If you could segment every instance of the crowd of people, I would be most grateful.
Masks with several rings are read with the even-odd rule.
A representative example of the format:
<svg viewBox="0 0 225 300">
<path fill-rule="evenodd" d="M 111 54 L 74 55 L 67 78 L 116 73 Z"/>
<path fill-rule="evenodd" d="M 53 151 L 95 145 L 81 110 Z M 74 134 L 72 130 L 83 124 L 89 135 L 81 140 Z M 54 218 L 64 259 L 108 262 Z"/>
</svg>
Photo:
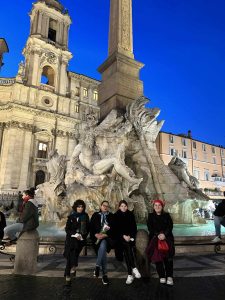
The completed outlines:
<svg viewBox="0 0 225 300">
<path fill-rule="evenodd" d="M 135 244 L 137 232 L 137 226 L 134 214 L 128 208 L 128 204 L 125 200 L 121 200 L 118 205 L 118 209 L 114 214 L 110 212 L 110 204 L 107 200 L 102 202 L 99 210 L 92 215 L 90 219 L 86 211 L 86 205 L 84 201 L 80 199 L 75 201 L 72 207 L 72 211 L 68 217 L 65 229 L 66 235 L 64 254 L 63 254 L 66 259 L 66 266 L 64 274 L 67 284 L 70 284 L 72 277 L 76 276 L 79 256 L 84 246 L 86 246 L 89 235 L 97 257 L 95 267 L 93 273 L 94 277 L 99 278 L 101 273 L 102 283 L 107 286 L 109 283 L 107 272 L 107 253 L 114 249 L 117 260 L 121 261 L 125 260 L 127 268 L 127 274 L 126 285 L 131 284 L 135 278 L 140 279 L 141 275 L 136 265 L 135 252 Z M 145 252 L 150 262 L 155 264 L 159 279 L 161 284 L 173 285 L 173 259 L 175 252 L 173 230 L 173 222 L 169 213 L 164 211 L 165 202 L 158 199 L 153 201 L 153 207 L 152 212 L 148 214 L 147 225 L 149 236 L 149 242 Z M 28 231 L 36 229 L 39 225 L 38 216 L 38 204 L 35 198 L 35 189 L 30 189 L 23 192 L 21 196 L 21 202 L 19 206 L 19 217 L 16 223 L 6 226 L 6 221 L 4 213 L 0 212 L 0 240 L 7 245 L 17 240 L 22 233 Z M 225 198 L 217 206 L 214 212 L 214 221 L 216 236 L 212 241 L 218 243 L 222 241 L 221 236 L 221 225 L 225 227 Z"/>
</svg>

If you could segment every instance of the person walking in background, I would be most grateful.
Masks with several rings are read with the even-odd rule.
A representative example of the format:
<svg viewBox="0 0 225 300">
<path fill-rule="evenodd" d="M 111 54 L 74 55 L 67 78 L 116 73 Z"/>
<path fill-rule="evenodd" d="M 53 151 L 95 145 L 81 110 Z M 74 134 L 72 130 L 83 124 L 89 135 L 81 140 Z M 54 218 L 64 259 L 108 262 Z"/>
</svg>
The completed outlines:
<svg viewBox="0 0 225 300">
<path fill-rule="evenodd" d="M 0 239 L 1 241 L 4 235 L 4 229 L 6 226 L 6 219 L 4 214 L 1 210 L 0 213 Z"/>
<path fill-rule="evenodd" d="M 23 200 L 25 204 L 23 210 L 23 211 L 17 223 L 7 226 L 4 229 L 4 236 L 2 240 L 2 242 L 7 243 L 9 243 L 17 240 L 18 234 L 22 234 L 23 232 L 32 230 L 36 229 L 39 225 L 38 214 L 38 204 L 36 200 L 34 198 L 34 189 L 30 189 L 23 192 Z"/>
<path fill-rule="evenodd" d="M 174 239 L 172 231 L 173 229 L 173 222 L 169 213 L 164 212 L 164 204 L 162 200 L 153 200 L 153 212 L 149 214 L 148 218 L 147 225 L 149 232 L 149 244 L 147 248 L 146 252 L 151 262 L 155 263 L 157 272 L 160 279 L 160 283 L 169 285 L 173 285 L 173 257 L 175 253 L 174 243 Z M 162 244 L 164 249 L 159 249 Z"/>
<path fill-rule="evenodd" d="M 113 236 L 112 232 L 113 222 L 113 214 L 109 212 L 109 202 L 104 200 L 101 204 L 99 212 L 96 212 L 92 215 L 90 223 L 90 237 L 97 255 L 96 267 L 94 271 L 94 277 L 99 277 L 100 273 L 100 268 L 102 271 L 102 282 L 105 286 L 109 284 L 107 273 L 107 252 L 109 252 L 113 246 Z"/>
<path fill-rule="evenodd" d="M 76 276 L 76 269 L 78 265 L 78 259 L 81 252 L 83 248 L 86 244 L 86 239 L 89 233 L 89 215 L 85 212 L 86 206 L 84 201 L 79 199 L 75 201 L 72 207 L 73 211 L 68 217 L 65 229 L 66 233 L 65 249 L 63 254 L 67 261 L 64 275 L 67 283 L 71 283 L 71 276 Z"/>
<path fill-rule="evenodd" d="M 225 199 L 223 199 L 217 206 L 214 212 L 214 222 L 216 237 L 211 242 L 218 243 L 222 241 L 221 236 L 221 225 L 225 227 Z M 225 191 L 224 193 L 224 198 L 225 196 Z"/>
<path fill-rule="evenodd" d="M 135 244 L 135 239 L 137 232 L 137 227 L 134 215 L 131 211 L 128 210 L 128 203 L 124 200 L 119 201 L 119 207 L 118 211 L 114 215 L 114 224 L 115 224 L 113 229 L 116 243 L 115 244 L 115 248 L 116 256 L 121 260 L 125 257 L 128 272 L 128 276 L 125 284 L 131 284 L 135 278 L 141 278 L 141 275 L 135 265 L 135 261 L 133 249 Z"/>
</svg>

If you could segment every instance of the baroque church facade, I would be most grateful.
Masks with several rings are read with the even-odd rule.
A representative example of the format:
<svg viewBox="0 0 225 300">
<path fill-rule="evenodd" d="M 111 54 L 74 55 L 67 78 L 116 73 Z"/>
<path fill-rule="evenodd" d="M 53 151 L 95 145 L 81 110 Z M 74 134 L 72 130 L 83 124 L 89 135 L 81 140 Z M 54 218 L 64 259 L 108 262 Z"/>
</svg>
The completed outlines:
<svg viewBox="0 0 225 300">
<path fill-rule="evenodd" d="M 15 78 L 0 78 L 0 193 L 13 193 L 41 183 L 49 179 L 49 175 L 46 167 L 49 151 L 57 149 L 58 153 L 70 157 L 78 141 L 77 129 L 81 121 L 85 119 L 86 114 L 90 112 L 95 113 L 99 118 L 98 95 L 98 87 L 100 82 L 87 76 L 68 71 L 68 64 L 72 57 L 72 53 L 68 50 L 68 33 L 71 22 L 69 14 L 57 0 L 40 0 L 34 3 L 30 15 L 30 33 L 23 51 L 25 62 L 20 64 L 18 72 Z"/>
</svg>

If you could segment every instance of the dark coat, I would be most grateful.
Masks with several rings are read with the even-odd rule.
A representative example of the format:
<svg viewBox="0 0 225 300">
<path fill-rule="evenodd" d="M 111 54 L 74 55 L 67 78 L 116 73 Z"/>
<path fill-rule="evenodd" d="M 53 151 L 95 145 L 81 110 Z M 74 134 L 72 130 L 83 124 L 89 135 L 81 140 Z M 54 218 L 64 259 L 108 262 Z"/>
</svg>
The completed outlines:
<svg viewBox="0 0 225 300">
<path fill-rule="evenodd" d="M 99 247 L 100 243 L 97 244 L 99 245 L 95 245 L 97 239 L 95 236 L 95 234 L 100 233 L 102 229 L 101 221 L 101 217 L 100 212 L 96 212 L 92 215 L 90 223 L 90 237 L 92 241 L 96 253 Z M 107 252 L 108 252 L 114 247 L 113 228 L 114 222 L 114 218 L 112 213 L 110 213 L 106 216 L 106 220 L 107 222 L 109 227 L 110 227 L 109 231 L 107 231 L 107 235 L 108 237 L 106 238 L 107 244 Z"/>
<path fill-rule="evenodd" d="M 84 213 L 78 221 L 77 219 L 77 215 L 72 213 L 68 218 L 67 221 L 65 229 L 66 233 L 66 237 L 64 255 L 67 259 L 71 256 L 74 256 L 74 253 L 78 251 L 79 253 L 83 247 L 86 243 L 86 239 L 89 233 L 89 217 L 87 213 Z M 70 236 L 79 233 L 83 236 L 83 241 L 78 240 L 75 238 Z"/>
<path fill-rule="evenodd" d="M 225 217 L 225 200 L 222 200 L 218 205 L 215 210 L 214 213 L 215 216 L 221 217 Z"/>
<path fill-rule="evenodd" d="M 4 213 L 0 212 L 0 240 L 3 238 L 4 234 L 4 229 L 6 226 L 6 221 Z"/>
<path fill-rule="evenodd" d="M 33 203 L 35 203 L 34 199 L 30 199 L 25 205 L 24 209 L 20 218 L 20 222 L 24 224 L 22 232 L 29 231 L 36 229 L 39 225 L 38 207 Z"/>
<path fill-rule="evenodd" d="M 166 240 L 169 246 L 169 251 L 166 256 L 167 258 L 171 258 L 174 256 L 175 252 L 174 241 L 174 237 L 172 232 L 173 226 L 173 222 L 169 213 L 164 212 L 160 215 L 158 215 L 154 212 L 149 214 L 148 218 L 147 225 L 149 232 L 149 246 L 147 250 L 147 254 L 150 260 L 152 256 L 156 247 L 157 247 L 158 240 L 157 236 L 161 233 L 165 233 Z"/>
<path fill-rule="evenodd" d="M 115 252 L 116 258 L 120 261 L 124 260 L 123 259 L 123 253 L 124 249 L 123 247 L 124 243 L 126 243 L 124 239 L 123 240 L 123 235 L 128 235 L 135 240 L 137 232 L 137 227 L 134 214 L 130 211 L 128 210 L 124 213 L 119 210 L 114 214 L 114 220 L 113 233 L 115 241 Z M 134 240 L 133 242 L 129 242 L 133 247 L 135 244 Z"/>
</svg>

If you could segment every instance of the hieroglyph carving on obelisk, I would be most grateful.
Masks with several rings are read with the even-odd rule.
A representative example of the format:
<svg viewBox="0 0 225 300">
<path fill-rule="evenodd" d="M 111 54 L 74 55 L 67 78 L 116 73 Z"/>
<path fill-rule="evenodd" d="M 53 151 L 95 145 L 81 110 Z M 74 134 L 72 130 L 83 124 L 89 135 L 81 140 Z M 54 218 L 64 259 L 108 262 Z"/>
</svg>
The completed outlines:
<svg viewBox="0 0 225 300">
<path fill-rule="evenodd" d="M 119 52 L 129 56 L 133 58 L 133 42 L 132 19 L 132 0 L 111 0 L 110 7 L 110 23 L 109 46 L 109 56 L 115 52 Z"/>
</svg>

